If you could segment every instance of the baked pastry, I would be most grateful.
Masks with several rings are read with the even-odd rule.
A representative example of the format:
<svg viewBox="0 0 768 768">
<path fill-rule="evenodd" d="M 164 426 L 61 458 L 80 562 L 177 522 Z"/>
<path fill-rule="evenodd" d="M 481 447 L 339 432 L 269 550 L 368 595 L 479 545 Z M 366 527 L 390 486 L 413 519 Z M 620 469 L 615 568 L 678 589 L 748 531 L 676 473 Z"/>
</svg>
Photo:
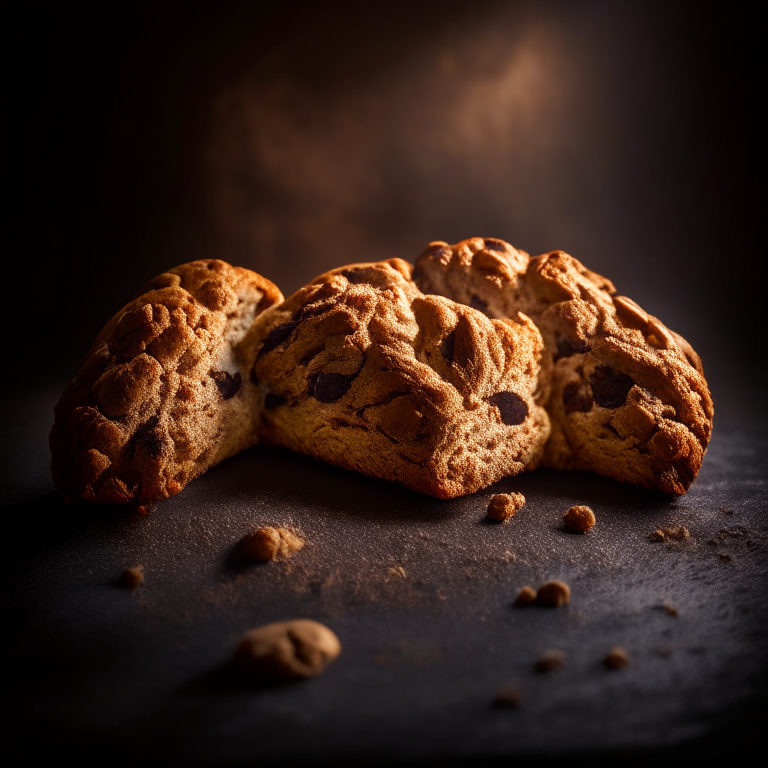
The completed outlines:
<svg viewBox="0 0 768 768">
<path fill-rule="evenodd" d="M 339 466 L 400 483 L 415 490 L 445 499 L 469 493 L 539 464 L 550 426 L 541 403 L 548 393 L 540 388 L 541 335 L 529 319 L 516 314 L 502 320 L 490 320 L 482 313 L 440 296 L 424 296 L 411 280 L 411 266 L 398 258 L 383 262 L 348 266 L 325 273 L 280 304 L 265 311 L 256 322 L 259 340 L 253 372 L 263 407 L 262 440 L 290 448 Z"/>
<path fill-rule="evenodd" d="M 441 241 L 432 242 L 417 261 L 413 278 L 424 293 L 439 294 L 481 310 L 492 318 L 518 317 L 520 312 L 533 320 L 543 336 L 548 363 L 542 366 L 543 375 L 549 376 L 550 397 L 546 405 L 553 427 L 542 464 L 553 468 L 589 470 L 622 481 L 675 494 L 685 493 L 698 473 L 711 434 L 713 407 L 700 359 L 687 342 L 626 297 L 618 295 L 611 281 L 585 268 L 579 261 L 559 250 L 533 258 L 499 239 L 471 238 L 453 246 Z"/>
<path fill-rule="evenodd" d="M 57 488 L 69 499 L 103 503 L 150 503 L 180 491 L 187 483 L 213 465 L 257 442 L 258 425 L 257 392 L 248 375 L 253 358 L 254 318 L 267 307 L 283 300 L 280 291 L 270 282 L 254 272 L 216 260 L 201 260 L 182 265 L 156 277 L 103 328 L 55 409 L 55 422 L 50 437 L 53 479 Z"/>
</svg>

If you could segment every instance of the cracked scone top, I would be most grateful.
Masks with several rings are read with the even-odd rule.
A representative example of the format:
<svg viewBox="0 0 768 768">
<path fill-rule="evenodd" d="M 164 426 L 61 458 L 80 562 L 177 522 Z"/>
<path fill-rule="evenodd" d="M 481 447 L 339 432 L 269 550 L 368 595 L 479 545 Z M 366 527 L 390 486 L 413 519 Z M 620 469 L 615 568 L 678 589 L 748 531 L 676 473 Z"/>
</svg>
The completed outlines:
<svg viewBox="0 0 768 768">
<path fill-rule="evenodd" d="M 687 342 L 626 297 L 617 295 L 611 281 L 585 268 L 578 260 L 560 251 L 533 257 L 496 238 L 472 238 L 452 246 L 439 240 L 430 244 L 415 264 L 414 279 L 423 292 L 442 295 L 484 311 L 491 318 L 513 317 L 522 312 L 533 320 L 543 335 L 548 363 L 543 366 L 544 375 L 550 376 L 550 397 L 546 405 L 553 429 L 542 463 L 552 468 L 588 470 L 622 481 L 677 494 L 686 492 L 698 473 L 711 434 L 713 407 L 700 359 Z"/>
<path fill-rule="evenodd" d="M 263 309 L 282 300 L 282 294 L 273 284 L 256 273 L 218 260 L 200 260 L 177 267 L 149 281 L 139 296 L 114 316 L 100 333 L 55 409 L 55 421 L 50 438 L 53 479 L 64 497 L 100 503 L 150 503 L 175 493 L 211 466 L 257 442 L 258 412 L 255 406 L 256 390 L 248 376 L 253 357 L 253 322 Z"/>
<path fill-rule="evenodd" d="M 423 295 L 410 279 L 411 266 L 398 258 L 373 264 L 358 264 L 332 270 L 260 316 L 256 324 L 260 341 L 253 370 L 263 405 L 262 439 L 374 477 L 400 482 L 407 487 L 445 499 L 470 493 L 503 478 L 537 466 L 549 431 L 548 418 L 540 403 L 547 395 L 538 388 L 542 340 L 532 321 L 516 314 L 513 319 L 491 320 L 481 313 L 443 297 Z"/>
</svg>

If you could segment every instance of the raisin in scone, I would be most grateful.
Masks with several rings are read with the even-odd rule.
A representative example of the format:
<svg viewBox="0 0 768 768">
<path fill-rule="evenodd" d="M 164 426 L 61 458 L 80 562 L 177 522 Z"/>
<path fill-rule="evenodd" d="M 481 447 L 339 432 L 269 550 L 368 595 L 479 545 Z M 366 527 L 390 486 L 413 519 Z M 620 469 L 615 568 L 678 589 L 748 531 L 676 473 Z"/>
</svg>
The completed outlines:
<svg viewBox="0 0 768 768">
<path fill-rule="evenodd" d="M 516 317 L 520 312 L 531 318 L 543 335 L 548 361 L 541 369 L 550 379 L 550 397 L 546 406 L 553 426 L 542 463 L 552 468 L 588 470 L 623 481 L 676 494 L 685 493 L 698 473 L 711 434 L 713 407 L 700 359 L 687 342 L 626 297 L 617 295 L 611 281 L 585 268 L 578 260 L 560 251 L 533 257 L 496 238 L 473 238 L 454 245 L 433 241 L 417 261 L 413 278 L 424 293 L 442 295 L 484 311 L 491 318 Z"/>
<path fill-rule="evenodd" d="M 184 264 L 156 277 L 103 328 L 55 409 L 55 422 L 50 436 L 53 481 L 67 499 L 104 503 L 150 503 L 175 493 L 211 466 L 257 442 L 258 425 L 257 390 L 248 377 L 254 353 L 254 319 L 266 308 L 283 300 L 281 293 L 273 284 L 256 273 L 218 260 L 202 260 Z"/>
<path fill-rule="evenodd" d="M 466 494 L 538 465 L 549 433 L 549 420 L 541 404 L 548 394 L 539 389 L 542 339 L 532 321 L 516 313 L 508 319 L 492 320 L 481 313 L 443 297 L 423 295 L 411 280 L 411 266 L 398 258 L 384 262 L 352 265 L 328 272 L 260 316 L 256 323 L 260 340 L 253 369 L 263 406 L 262 439 L 368 475 L 398 482 L 415 490 L 444 499 Z"/>
</svg>

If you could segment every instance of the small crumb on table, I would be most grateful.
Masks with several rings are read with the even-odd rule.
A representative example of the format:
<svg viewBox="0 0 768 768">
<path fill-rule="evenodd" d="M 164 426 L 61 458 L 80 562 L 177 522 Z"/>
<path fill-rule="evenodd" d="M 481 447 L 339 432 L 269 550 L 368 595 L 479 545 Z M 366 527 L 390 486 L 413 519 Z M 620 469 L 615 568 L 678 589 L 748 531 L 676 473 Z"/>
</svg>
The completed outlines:
<svg viewBox="0 0 768 768">
<path fill-rule="evenodd" d="M 552 580 L 543 584 L 538 590 L 536 596 L 536 604 L 543 605 L 549 607 L 560 607 L 569 603 L 570 599 L 570 587 L 565 583 L 558 580 Z"/>
<path fill-rule="evenodd" d="M 123 585 L 129 589 L 134 589 L 144 583 L 144 579 L 143 566 L 139 565 L 134 567 L 128 568 L 123 572 L 121 579 Z"/>
<path fill-rule="evenodd" d="M 497 494 L 492 497 L 487 508 L 487 519 L 496 522 L 505 522 L 512 518 L 525 504 L 526 500 L 522 493 L 517 492 L 513 492 L 508 494 Z"/>
<path fill-rule="evenodd" d="M 521 700 L 521 696 L 520 691 L 516 688 L 504 688 L 499 690 L 493 701 L 494 708 L 513 709 L 519 707 Z"/>
<path fill-rule="evenodd" d="M 603 663 L 606 668 L 613 670 L 621 669 L 629 665 L 629 657 L 625 649 L 617 646 L 610 650 L 609 652 L 603 660 Z"/>
<path fill-rule="evenodd" d="M 649 539 L 654 542 L 676 540 L 678 541 L 690 538 L 690 531 L 684 526 L 679 526 L 677 527 L 670 527 L 661 529 L 657 529 L 654 533 L 650 535 Z"/>
<path fill-rule="evenodd" d="M 525 585 L 520 590 L 515 601 L 515 605 L 522 606 L 527 606 L 532 604 L 536 600 L 537 592 L 532 587 Z"/>
<path fill-rule="evenodd" d="M 242 551 L 245 556 L 253 560 L 264 561 L 270 561 L 286 559 L 293 556 L 305 546 L 305 541 L 296 533 L 286 528 L 280 527 L 266 526 L 246 536 L 242 543 Z"/>
<path fill-rule="evenodd" d="M 564 663 L 564 655 L 562 651 L 556 650 L 547 650 L 542 655 L 535 663 L 535 670 L 539 672 L 549 672 L 557 670 L 563 667 Z"/>
<path fill-rule="evenodd" d="M 591 508 L 583 505 L 572 506 L 564 515 L 564 521 L 565 529 L 571 532 L 581 534 L 585 533 L 593 528 L 596 522 L 596 518 Z"/>
</svg>

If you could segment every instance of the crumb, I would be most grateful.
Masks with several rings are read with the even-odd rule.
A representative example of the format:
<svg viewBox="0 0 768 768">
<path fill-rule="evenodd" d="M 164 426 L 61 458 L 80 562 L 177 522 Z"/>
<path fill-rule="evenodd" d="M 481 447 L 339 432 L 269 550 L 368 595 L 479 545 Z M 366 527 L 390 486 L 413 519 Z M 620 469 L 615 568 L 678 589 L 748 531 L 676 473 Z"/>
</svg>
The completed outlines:
<svg viewBox="0 0 768 768">
<path fill-rule="evenodd" d="M 140 565 L 125 569 L 122 575 L 122 582 L 124 586 L 130 589 L 134 589 L 145 582 L 144 581 L 143 566 Z"/>
<path fill-rule="evenodd" d="M 327 627 L 315 621 L 303 619 L 268 624 L 247 632 L 241 639 L 236 647 L 234 657 L 235 662 L 244 672 L 260 677 L 283 680 L 315 677 L 341 653 L 341 645 L 336 635 Z"/>
<path fill-rule="evenodd" d="M 734 515 L 733 511 L 728 508 L 724 506 L 719 506 L 719 510 L 722 514 L 729 515 Z"/>
<path fill-rule="evenodd" d="M 669 658 L 672 654 L 672 650 L 666 646 L 662 646 L 656 649 L 656 653 L 660 656 L 664 658 Z"/>
<path fill-rule="evenodd" d="M 537 592 L 530 586 L 526 585 L 521 588 L 515 601 L 515 605 L 522 606 L 527 606 L 532 604 L 536 600 Z"/>
<path fill-rule="evenodd" d="M 577 505 L 572 507 L 565 513 L 564 518 L 565 529 L 571 532 L 582 534 L 590 530 L 594 527 L 596 520 L 594 513 L 589 506 Z"/>
<path fill-rule="evenodd" d="M 547 650 L 535 663 L 535 670 L 539 672 L 550 672 L 562 668 L 564 664 L 564 655 L 562 651 L 556 650 Z"/>
<path fill-rule="evenodd" d="M 143 516 L 147 516 L 151 511 L 154 505 L 150 504 L 144 504 L 136 507 L 137 513 Z"/>
<path fill-rule="evenodd" d="M 663 607 L 667 614 L 668 614 L 672 616 L 678 616 L 678 612 L 676 608 L 675 609 L 672 605 L 664 603 Z"/>
<path fill-rule="evenodd" d="M 650 541 L 682 540 L 690 538 L 690 531 L 684 526 L 679 526 L 675 528 L 670 527 L 662 529 L 658 529 L 649 537 Z"/>
<path fill-rule="evenodd" d="M 496 708 L 502 708 L 513 709 L 519 707 L 521 699 L 521 695 L 519 690 L 515 688 L 504 688 L 498 692 L 493 701 L 493 706 Z"/>
<path fill-rule="evenodd" d="M 725 564 L 730 564 L 732 561 L 732 557 L 729 555 L 725 554 L 721 554 L 717 557 L 719 557 L 720 561 L 724 563 Z"/>
<path fill-rule="evenodd" d="M 525 498 L 522 493 L 514 492 L 509 494 L 497 494 L 492 497 L 487 508 L 487 519 L 497 522 L 505 522 L 512 518 L 525 504 Z"/>
<path fill-rule="evenodd" d="M 305 541 L 295 533 L 285 528 L 268 526 L 248 535 L 242 542 L 242 550 L 244 555 L 250 559 L 262 561 L 287 559 L 305 547 Z"/>
<path fill-rule="evenodd" d="M 613 670 L 621 669 L 629 665 L 629 657 L 626 651 L 620 647 L 613 647 L 603 660 L 603 663 L 606 668 Z"/>
<path fill-rule="evenodd" d="M 388 569 L 388 576 L 387 580 L 398 579 L 404 579 L 408 576 L 404 568 L 400 566 L 395 566 Z"/>
<path fill-rule="evenodd" d="M 564 582 L 557 580 L 551 580 L 542 585 L 538 590 L 536 597 L 536 603 L 550 607 L 560 607 L 569 603 L 570 599 L 570 588 Z"/>
</svg>

